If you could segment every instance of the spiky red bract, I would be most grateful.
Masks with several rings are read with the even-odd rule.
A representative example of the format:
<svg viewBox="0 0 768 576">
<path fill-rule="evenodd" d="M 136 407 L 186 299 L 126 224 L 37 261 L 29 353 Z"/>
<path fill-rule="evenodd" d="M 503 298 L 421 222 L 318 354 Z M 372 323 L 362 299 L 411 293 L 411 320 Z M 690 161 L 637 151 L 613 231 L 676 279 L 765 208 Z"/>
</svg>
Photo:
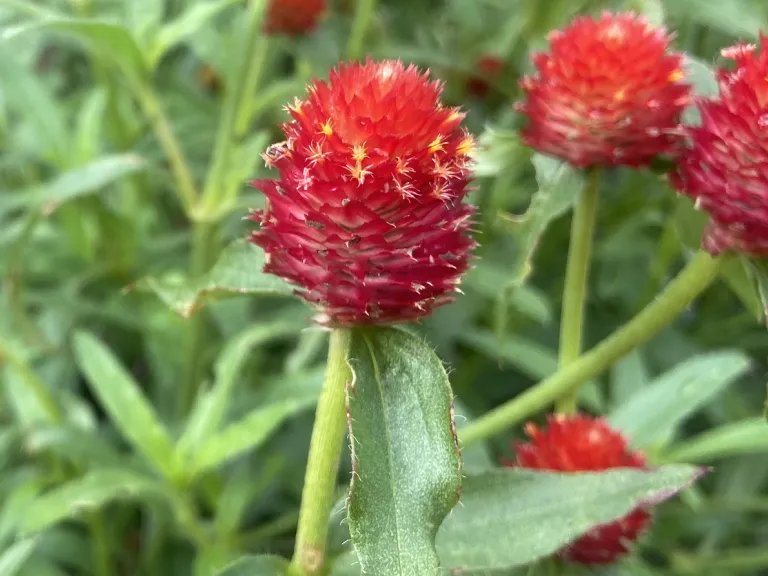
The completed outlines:
<svg viewBox="0 0 768 576">
<path fill-rule="evenodd" d="M 269 0 L 265 17 L 265 33 L 270 34 L 282 34 L 294 36 L 311 32 L 316 26 L 326 7 L 326 0 Z"/>
<path fill-rule="evenodd" d="M 702 125 L 688 127 L 689 147 L 678 163 L 678 171 L 671 176 L 672 183 L 678 190 L 694 199 L 698 208 L 706 210 L 712 218 L 703 238 L 703 248 L 715 255 L 727 250 L 732 250 L 764 258 L 768 253 L 768 65 L 767 36 L 760 35 L 760 47 L 743 44 L 723 50 L 721 55 L 736 62 L 732 70 L 721 69 L 717 71 L 719 98 L 699 99 L 698 104 Z"/>
<path fill-rule="evenodd" d="M 467 91 L 471 94 L 478 97 L 483 97 L 488 93 L 490 86 L 487 79 L 495 79 L 501 72 L 504 66 L 504 62 L 499 57 L 492 55 L 485 55 L 477 62 L 477 69 L 483 76 L 472 76 L 467 82 Z"/>
<path fill-rule="evenodd" d="M 556 415 L 548 417 L 547 426 L 544 430 L 532 424 L 525 426 L 530 442 L 515 445 L 516 461 L 504 464 L 530 469 L 569 472 L 600 471 L 615 468 L 645 468 L 645 459 L 641 453 L 630 450 L 624 436 L 612 429 L 603 418 L 596 418 L 586 415 Z M 629 552 L 630 546 L 650 524 L 651 516 L 647 509 L 639 507 L 618 521 L 595 528 L 558 553 L 561 558 L 576 563 L 590 565 L 610 564 Z"/>
<path fill-rule="evenodd" d="M 680 144 L 680 117 L 691 98 L 691 86 L 684 82 L 683 56 L 669 51 L 670 38 L 665 29 L 652 26 L 644 17 L 629 13 L 614 14 L 606 12 L 599 18 L 579 17 L 561 31 L 554 31 L 549 35 L 550 51 L 533 56 L 536 74 L 523 78 L 521 85 L 527 97 L 516 108 L 528 117 L 529 122 L 522 132 L 523 141 L 536 150 L 562 159 L 577 167 L 608 165 L 646 166 L 658 155 L 673 155 Z"/>
<path fill-rule="evenodd" d="M 465 114 L 440 104 L 441 85 L 416 68 L 393 60 L 345 64 L 330 72 L 329 82 L 316 81 L 308 87 L 308 97 L 286 107 L 294 120 L 282 126 L 286 140 L 269 148 L 264 157 L 268 166 L 278 168 L 280 179 L 252 182 L 268 199 L 267 209 L 252 216 L 262 227 L 251 239 L 268 254 L 265 270 L 298 285 L 298 293 L 324 310 L 316 320 L 325 325 L 346 326 L 393 323 L 426 317 L 435 307 L 452 301 L 463 272 L 467 270 L 473 241 L 468 235 L 473 208 L 462 202 L 468 190 L 474 139 L 459 127 Z"/>
</svg>

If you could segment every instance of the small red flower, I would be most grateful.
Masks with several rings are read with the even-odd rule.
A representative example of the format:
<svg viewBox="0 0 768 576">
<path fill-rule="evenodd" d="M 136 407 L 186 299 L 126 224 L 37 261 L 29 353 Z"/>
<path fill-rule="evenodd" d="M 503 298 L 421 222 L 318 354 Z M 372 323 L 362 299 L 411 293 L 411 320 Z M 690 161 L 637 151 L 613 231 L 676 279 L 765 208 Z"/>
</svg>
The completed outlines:
<svg viewBox="0 0 768 576">
<path fill-rule="evenodd" d="M 524 143 L 539 151 L 560 158 L 578 167 L 598 165 L 622 165 L 636 167 L 647 165 L 658 155 L 673 154 L 680 141 L 680 115 L 690 102 L 691 87 L 683 81 L 683 55 L 668 52 L 670 39 L 664 28 L 655 28 L 644 18 L 631 13 L 615 14 L 605 12 L 601 18 L 577 17 L 566 29 L 550 33 L 550 52 L 536 54 L 532 59 L 537 72 L 521 81 L 527 99 L 516 108 L 528 116 L 529 123 L 522 133 Z"/>
<path fill-rule="evenodd" d="M 467 83 L 467 91 L 471 94 L 478 97 L 484 97 L 488 92 L 490 88 L 487 79 L 495 79 L 504 67 L 504 63 L 500 58 L 490 55 L 486 55 L 480 59 L 477 64 L 477 68 L 481 75 L 471 77 Z"/>
<path fill-rule="evenodd" d="M 736 62 L 733 70 L 720 69 L 717 73 L 719 88 L 719 99 L 700 99 L 698 106 L 701 116 L 701 126 L 688 128 L 690 146 L 679 162 L 677 173 L 671 176 L 672 183 L 678 190 L 694 199 L 697 207 L 705 210 L 712 216 L 703 241 L 703 248 L 715 255 L 726 250 L 733 250 L 756 256 L 768 256 L 768 52 L 766 48 L 768 36 L 760 35 L 760 51 L 753 45 L 739 45 L 723 50 L 721 55 Z"/>
<path fill-rule="evenodd" d="M 615 468 L 645 468 L 645 460 L 642 454 L 629 450 L 627 442 L 621 434 L 611 429 L 605 419 L 582 415 L 567 416 L 557 415 L 548 417 L 548 426 L 544 431 L 529 423 L 525 428 L 531 442 L 515 445 L 516 462 L 504 462 L 508 465 L 530 469 L 569 472 L 600 471 Z M 651 517 L 646 509 L 638 508 L 620 520 L 595 528 L 558 553 L 561 558 L 577 563 L 589 565 L 610 564 L 629 552 L 629 547 L 650 524 Z"/>
<path fill-rule="evenodd" d="M 270 0 L 267 9 L 265 27 L 265 32 L 269 34 L 284 34 L 294 36 L 310 32 L 314 29 L 319 19 L 325 11 L 326 0 Z"/>
<path fill-rule="evenodd" d="M 286 107 L 293 120 L 281 127 L 287 139 L 270 147 L 264 155 L 267 164 L 280 172 L 279 179 L 252 182 L 268 199 L 267 209 L 251 217 L 261 223 L 261 229 L 252 235 L 252 241 L 265 249 L 267 258 L 266 270 L 299 286 L 298 293 L 325 311 L 316 321 L 329 325 L 383 324 L 417 319 L 429 315 L 434 308 L 452 300 L 474 244 L 468 234 L 473 208 L 462 201 L 468 190 L 473 138 L 459 127 L 465 114 L 440 104 L 441 83 L 429 81 L 426 73 L 392 60 L 378 62 L 343 64 L 331 72 L 329 82 L 316 81 L 308 87 L 308 97 Z"/>
</svg>

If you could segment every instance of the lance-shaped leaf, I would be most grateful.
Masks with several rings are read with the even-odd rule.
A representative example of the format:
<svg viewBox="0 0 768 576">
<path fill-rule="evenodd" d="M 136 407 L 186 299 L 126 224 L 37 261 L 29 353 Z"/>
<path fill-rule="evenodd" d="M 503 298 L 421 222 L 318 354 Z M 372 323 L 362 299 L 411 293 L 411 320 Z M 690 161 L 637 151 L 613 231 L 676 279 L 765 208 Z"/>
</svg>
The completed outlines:
<svg viewBox="0 0 768 576">
<path fill-rule="evenodd" d="M 461 475 L 459 453 L 453 420 L 452 396 L 447 376 L 440 360 L 422 340 L 401 330 L 386 328 L 355 332 L 350 352 L 350 361 L 356 378 L 348 387 L 349 423 L 353 465 L 353 477 L 350 489 L 348 511 L 350 533 L 360 561 L 363 575 L 382 576 L 434 576 L 440 568 L 433 541 L 439 525 L 458 500 Z"/>
<path fill-rule="evenodd" d="M 250 556 L 242 558 L 233 563 L 216 573 L 216 576 L 284 576 L 288 567 L 288 562 L 283 558 L 271 555 L 263 555 L 261 556 Z"/>
<path fill-rule="evenodd" d="M 620 519 L 638 506 L 660 503 L 691 484 L 702 474 L 702 470 L 693 466 L 673 465 L 649 471 L 626 469 L 617 469 L 596 473 L 557 473 L 515 469 L 500 469 L 465 478 L 460 505 L 456 506 L 441 527 L 437 537 L 437 547 L 443 566 L 458 573 L 480 574 L 484 571 L 505 570 L 531 563 L 550 555 L 577 539 L 594 527 Z"/>
<path fill-rule="evenodd" d="M 235 295 L 292 295 L 295 289 L 284 281 L 275 276 L 262 272 L 265 262 L 264 252 L 256 246 L 246 241 L 241 240 L 233 243 L 223 251 L 218 261 L 210 271 L 196 282 L 177 275 L 161 278 L 147 277 L 138 282 L 137 288 L 154 292 L 158 297 L 177 313 L 186 318 L 192 316 L 211 300 Z"/>
</svg>

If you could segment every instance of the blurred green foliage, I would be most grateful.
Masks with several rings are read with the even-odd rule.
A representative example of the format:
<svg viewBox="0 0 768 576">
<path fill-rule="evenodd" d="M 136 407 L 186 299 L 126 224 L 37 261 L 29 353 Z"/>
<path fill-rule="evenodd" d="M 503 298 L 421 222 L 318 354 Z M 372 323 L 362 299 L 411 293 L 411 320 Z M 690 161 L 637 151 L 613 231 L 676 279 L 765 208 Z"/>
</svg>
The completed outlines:
<svg viewBox="0 0 768 576">
<path fill-rule="evenodd" d="M 258 155 L 278 137 L 283 105 L 346 56 L 356 1 L 336 0 L 314 33 L 294 39 L 260 35 L 261 2 L 227 0 L 0 0 L 0 382 L 0 575 L 208 575 L 245 554 L 291 555 L 312 420 L 324 368 L 325 335 L 307 325 L 307 308 L 283 295 L 287 287 L 259 273 L 259 256 L 239 241 L 251 227 L 242 217 L 264 202 L 245 182 L 269 175 Z M 739 40 L 754 41 L 768 19 L 768 4 L 761 0 L 551 0 L 379 0 L 364 43 L 367 55 L 414 61 L 445 81 L 445 100 L 468 111 L 467 125 L 482 141 L 474 202 L 480 207 L 478 264 L 464 282 L 465 295 L 416 328 L 449 367 L 461 425 L 554 372 L 570 210 L 567 194 L 580 187 L 578 174 L 519 145 L 514 132 L 522 120 L 511 110 L 532 51 L 546 47 L 546 34 L 580 13 L 633 8 L 676 32 L 675 48 L 688 52 L 697 93 L 711 94 L 720 49 Z M 655 527 L 632 559 L 604 574 L 759 574 L 768 568 L 766 517 L 768 513 L 768 429 L 763 418 L 767 341 L 759 292 L 745 263 L 734 260 L 717 283 L 680 320 L 583 389 L 582 404 L 628 432 L 654 463 L 688 462 L 715 465 L 715 472 L 660 509 Z M 698 246 L 703 218 L 653 173 L 616 170 L 604 178 L 589 299 L 586 344 L 592 346 L 646 305 Z M 521 431 L 514 430 L 464 452 L 466 469 L 485 469 L 505 455 Z M 502 58 L 505 67 L 482 99 L 466 91 L 482 55 Z M 343 529 L 332 545 L 337 574 L 357 573 Z M 282 562 L 271 557 L 247 560 L 238 574 L 280 574 Z M 500 216 L 526 213 L 526 225 L 510 233 Z M 339 477 L 340 498 L 351 474 L 348 456 Z M 488 537 L 503 546 L 506 535 L 494 530 Z"/>
</svg>

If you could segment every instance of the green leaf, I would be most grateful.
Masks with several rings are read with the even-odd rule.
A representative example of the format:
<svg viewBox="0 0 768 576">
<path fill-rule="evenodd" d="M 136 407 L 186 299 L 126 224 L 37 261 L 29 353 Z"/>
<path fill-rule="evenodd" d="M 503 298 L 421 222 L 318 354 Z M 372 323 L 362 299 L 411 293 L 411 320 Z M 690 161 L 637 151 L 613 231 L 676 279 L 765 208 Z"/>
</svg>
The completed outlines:
<svg viewBox="0 0 768 576">
<path fill-rule="evenodd" d="M 686 55 L 687 80 L 693 85 L 695 95 L 702 97 L 715 97 L 718 93 L 718 86 L 714 71 L 712 67 L 706 63 L 690 55 Z M 693 101 L 686 109 L 683 115 L 684 122 L 693 125 L 700 125 L 700 115 L 697 104 Z"/>
<path fill-rule="evenodd" d="M 761 298 L 759 287 L 755 281 L 752 267 L 748 259 L 744 257 L 730 258 L 724 263 L 720 275 L 721 278 L 742 303 L 747 311 L 750 313 L 759 321 L 763 320 L 765 316 L 765 312 Z"/>
<path fill-rule="evenodd" d="M 754 259 L 746 260 L 748 266 L 753 276 L 762 307 L 762 318 L 768 323 L 768 259 L 762 258 L 760 259 Z"/>
<path fill-rule="evenodd" d="M 742 0 L 720 0 L 714 3 L 707 0 L 675 0 L 677 1 L 664 3 L 670 19 L 678 21 L 693 22 L 737 38 L 746 39 L 756 39 L 763 19 L 750 2 L 746 2 Z"/>
<path fill-rule="evenodd" d="M 150 495 L 165 495 L 164 487 L 154 480 L 131 471 L 110 469 L 101 469 L 51 490 L 36 499 L 25 510 L 19 526 L 21 532 L 29 534 L 41 531 L 65 519 L 78 517 L 82 513 L 96 510 L 108 503 L 116 500 L 133 499 Z"/>
<path fill-rule="evenodd" d="M 11 47 L 0 42 L 0 83 L 3 100 L 14 110 L 19 113 L 34 131 L 37 141 L 42 145 L 47 157 L 59 166 L 65 165 L 69 156 L 69 138 L 63 111 L 50 91 L 32 71 L 23 66 L 11 52 Z"/>
<path fill-rule="evenodd" d="M 15 411 L 23 426 L 30 427 L 41 423 L 58 424 L 63 423 L 64 417 L 62 410 L 48 387 L 31 367 L 20 351 L 16 349 L 12 342 L 0 339 L 0 366 L 5 362 L 4 378 L 4 388 Z"/>
<path fill-rule="evenodd" d="M 33 539 L 27 539 L 16 542 L 0 554 L 0 573 L 4 576 L 15 576 L 24 565 L 33 553 L 37 541 Z"/>
<path fill-rule="evenodd" d="M 692 466 L 674 465 L 650 471 L 617 469 L 596 473 L 554 473 L 515 469 L 500 469 L 465 478 L 460 505 L 456 506 L 440 528 L 437 537 L 437 547 L 443 566 L 459 573 L 475 570 L 503 570 L 530 563 L 550 555 L 596 526 L 620 519 L 639 505 L 660 502 L 694 482 L 702 471 Z"/>
<path fill-rule="evenodd" d="M 154 69 L 165 54 L 177 44 L 193 34 L 209 20 L 218 14 L 224 9 L 241 0 L 215 0 L 213 1 L 196 3 L 174 20 L 161 28 L 154 41 L 149 56 L 150 67 Z"/>
<path fill-rule="evenodd" d="M 25 449 L 33 454 L 50 450 L 70 462 L 87 467 L 115 467 L 124 462 L 125 456 L 120 454 L 100 436 L 69 426 L 36 428 L 25 439 Z"/>
<path fill-rule="evenodd" d="M 125 27 L 119 24 L 91 19 L 79 19 L 64 18 L 45 20 L 6 31 L 3 37 L 8 38 L 32 30 L 43 29 L 64 34 L 74 38 L 86 45 L 89 49 L 101 55 L 111 58 L 132 81 L 142 80 L 146 77 L 148 68 L 140 48 L 131 32 Z"/>
<path fill-rule="evenodd" d="M 194 454 L 189 465 L 185 467 L 188 477 L 194 477 L 217 467 L 225 462 L 246 452 L 254 450 L 258 447 L 288 418 L 312 405 L 316 399 L 313 395 L 255 409 L 241 420 L 228 426 L 221 431 L 209 437 Z"/>
<path fill-rule="evenodd" d="M 734 382 L 748 371 L 751 363 L 749 357 L 739 350 L 707 353 L 697 356 L 676 366 L 639 391 L 609 416 L 610 422 L 631 438 L 631 444 L 636 448 L 642 448 L 654 444 L 668 442 L 674 434 L 678 425 L 689 416 L 710 402 L 730 384 Z"/>
<path fill-rule="evenodd" d="M 214 386 L 207 393 L 199 398 L 182 436 L 177 445 L 177 452 L 182 455 L 188 454 L 205 439 L 215 432 L 227 410 L 232 393 L 243 366 L 254 348 L 276 339 L 297 334 L 306 324 L 287 319 L 281 319 L 275 322 L 256 326 L 247 329 L 228 342 L 216 361 Z"/>
<path fill-rule="evenodd" d="M 93 392 L 123 436 L 159 471 L 167 478 L 174 479 L 178 470 L 173 445 L 168 433 L 159 420 L 152 407 L 142 393 L 138 384 L 113 355 L 111 351 L 93 336 L 85 332 L 78 332 L 74 338 L 74 349 L 76 358 Z"/>
<path fill-rule="evenodd" d="M 288 567 L 288 563 L 284 558 L 270 555 L 265 555 L 261 556 L 251 556 L 242 558 L 217 573 L 216 576 L 284 576 Z"/>
<path fill-rule="evenodd" d="M 716 427 L 683 442 L 674 445 L 660 458 L 666 462 L 690 462 L 703 463 L 722 458 L 745 454 L 759 454 L 768 453 L 768 424 L 763 417 L 731 423 Z"/>
<path fill-rule="evenodd" d="M 49 214 L 64 203 L 78 198 L 97 193 L 105 186 L 133 173 L 146 168 L 145 162 L 139 157 L 133 154 L 121 154 L 117 155 L 104 156 L 85 165 L 71 170 L 58 177 L 52 181 L 30 189 L 13 194 L 7 194 L 0 197 L 0 217 L 12 211 L 20 209 L 40 209 Z"/>
<path fill-rule="evenodd" d="M 497 175 L 505 169 L 516 157 L 518 152 L 522 147 L 517 132 L 510 131 L 488 127 L 479 139 L 477 150 L 474 155 L 474 174 L 478 177 L 492 177 Z"/>
<path fill-rule="evenodd" d="M 273 295 L 288 296 L 294 294 L 294 288 L 287 283 L 273 275 L 262 272 L 265 262 L 265 257 L 262 249 L 244 240 L 235 242 L 225 249 L 213 269 L 196 283 L 177 276 L 170 276 L 160 279 L 149 277 L 142 280 L 137 284 L 137 288 L 152 291 L 173 310 L 185 318 L 193 315 L 210 301 L 220 297 L 240 295 Z"/>
<path fill-rule="evenodd" d="M 508 265 L 512 280 L 503 288 L 508 289 L 512 286 L 524 283 L 533 269 L 532 260 L 540 238 L 551 222 L 568 212 L 578 199 L 584 186 L 584 177 L 582 172 L 563 162 L 536 153 L 532 159 L 539 188 L 533 195 L 528 210 L 521 216 L 505 215 L 506 228 L 516 240 L 516 252 Z"/>
<path fill-rule="evenodd" d="M 349 360 L 356 376 L 348 389 L 350 432 L 353 466 L 353 477 L 350 487 L 348 511 L 350 532 L 364 575 L 387 576 L 434 576 L 439 568 L 434 546 L 434 537 L 439 525 L 457 501 L 461 475 L 458 447 L 453 421 L 452 395 L 447 376 L 441 362 L 431 349 L 418 338 L 396 329 L 383 328 L 354 333 Z"/>
<path fill-rule="evenodd" d="M 662 4 L 662 0 L 631 0 L 628 4 L 628 9 L 633 9 L 641 13 L 648 19 L 650 23 L 657 27 L 664 26 L 664 9 Z"/>
</svg>

